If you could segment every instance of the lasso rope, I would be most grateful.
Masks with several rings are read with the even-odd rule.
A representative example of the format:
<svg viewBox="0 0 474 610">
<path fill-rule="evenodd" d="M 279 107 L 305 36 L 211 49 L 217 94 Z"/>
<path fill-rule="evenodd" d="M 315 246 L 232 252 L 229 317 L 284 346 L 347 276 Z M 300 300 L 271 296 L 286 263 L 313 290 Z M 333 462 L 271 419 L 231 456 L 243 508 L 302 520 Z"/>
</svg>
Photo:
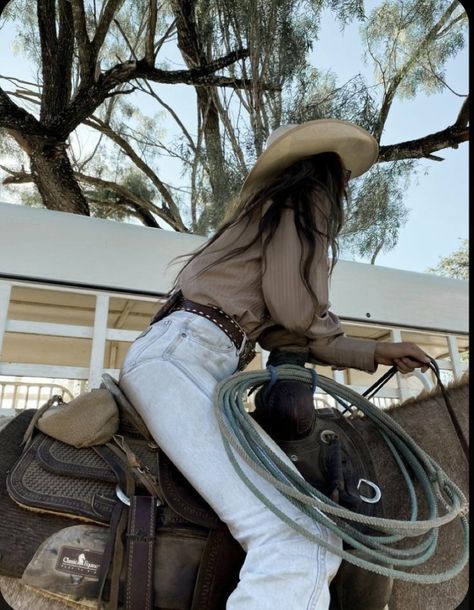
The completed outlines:
<svg viewBox="0 0 474 610">
<path fill-rule="evenodd" d="M 318 376 L 318 386 L 337 400 L 344 400 L 358 408 L 378 427 L 402 472 L 408 489 L 411 503 L 410 520 L 383 519 L 360 514 L 341 507 L 304 480 L 294 467 L 281 459 L 265 442 L 244 405 L 249 390 L 270 380 L 275 381 L 275 370 L 278 380 L 291 380 L 314 384 L 314 371 L 300 366 L 282 365 L 272 370 L 238 373 L 217 385 L 214 396 L 214 406 L 226 452 L 237 473 L 254 494 L 277 516 L 294 530 L 353 564 L 382 575 L 402 580 L 426 584 L 440 583 L 456 576 L 467 563 L 469 530 L 466 516 L 468 504 L 464 494 L 447 476 L 440 466 L 414 442 L 406 432 L 389 416 L 361 395 L 329 378 Z M 368 559 L 337 547 L 288 517 L 248 478 L 238 461 L 237 456 L 315 522 L 326 527 L 355 549 L 362 552 Z M 427 561 L 435 551 L 438 539 L 438 528 L 458 518 L 463 531 L 463 547 L 458 561 L 444 572 L 430 574 L 407 572 L 399 568 L 419 565 Z M 409 464 L 424 493 L 428 509 L 428 519 L 417 520 L 417 505 L 414 487 L 403 460 Z M 408 549 L 400 549 L 387 546 L 404 538 L 424 536 L 423 541 Z M 362 523 L 380 531 L 382 535 L 366 535 L 351 526 L 350 522 Z M 443 506 L 444 514 L 438 515 L 438 502 Z"/>
</svg>

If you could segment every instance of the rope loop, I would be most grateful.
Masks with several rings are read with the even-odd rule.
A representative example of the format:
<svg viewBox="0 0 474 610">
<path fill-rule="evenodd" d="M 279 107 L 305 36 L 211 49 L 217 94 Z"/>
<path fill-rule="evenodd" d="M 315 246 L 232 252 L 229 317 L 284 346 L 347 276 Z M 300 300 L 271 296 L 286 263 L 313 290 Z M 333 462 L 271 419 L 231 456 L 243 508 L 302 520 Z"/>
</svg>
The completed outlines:
<svg viewBox="0 0 474 610">
<path fill-rule="evenodd" d="M 459 574 L 467 563 L 469 530 L 467 519 L 468 504 L 464 494 L 433 459 L 425 453 L 389 415 L 353 390 L 302 366 L 283 364 L 279 366 L 268 365 L 266 370 L 236 373 L 216 386 L 214 397 L 214 408 L 226 452 L 236 472 L 256 497 L 280 519 L 295 531 L 353 564 L 376 573 L 405 581 L 432 584 L 446 581 Z M 377 426 L 402 473 L 411 501 L 409 520 L 383 519 L 357 513 L 342 507 L 313 487 L 296 472 L 293 465 L 275 443 L 269 444 L 262 438 L 245 406 L 248 394 L 256 388 L 268 383 L 267 392 L 278 380 L 298 381 L 311 384 L 314 393 L 316 385 L 339 402 L 353 405 Z M 314 522 L 323 525 L 341 538 L 354 552 L 333 544 L 284 514 L 249 478 L 242 467 L 245 463 L 263 479 L 267 481 Z M 463 534 L 463 546 L 456 562 L 441 573 L 407 572 L 404 568 L 424 564 L 435 553 L 438 537 L 438 529 L 455 520 L 459 521 Z M 425 499 L 427 518 L 419 519 L 415 489 L 407 468 L 411 470 Z M 364 534 L 352 526 L 351 522 L 362 523 L 381 534 Z M 405 538 L 417 540 L 409 549 L 389 546 Z M 444 511 L 439 515 L 439 503 Z"/>
</svg>

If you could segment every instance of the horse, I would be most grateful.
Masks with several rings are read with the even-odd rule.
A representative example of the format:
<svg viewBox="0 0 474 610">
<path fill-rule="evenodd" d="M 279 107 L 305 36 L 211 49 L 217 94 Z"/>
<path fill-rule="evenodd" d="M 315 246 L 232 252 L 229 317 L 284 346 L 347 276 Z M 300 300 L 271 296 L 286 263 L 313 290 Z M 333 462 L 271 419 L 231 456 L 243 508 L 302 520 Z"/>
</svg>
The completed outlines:
<svg viewBox="0 0 474 610">
<path fill-rule="evenodd" d="M 468 443 L 468 380 L 466 375 L 460 380 L 452 383 L 446 388 L 458 426 L 454 425 L 442 395 L 438 389 L 422 393 L 390 408 L 389 413 L 432 458 L 438 462 L 448 475 L 467 496 L 468 488 L 468 461 L 461 445 Z M 467 610 L 468 571 L 466 566 L 454 579 L 437 584 L 426 585 L 398 580 L 394 580 L 387 610 L 425 609 L 430 610 Z M 380 434 L 376 433 L 367 418 L 362 416 L 352 418 L 353 425 L 369 446 L 372 455 L 377 457 L 374 463 L 379 481 L 383 490 L 384 502 L 388 518 L 406 519 L 408 515 L 406 488 L 393 460 L 389 455 Z M 60 610 L 82 607 L 73 602 L 51 598 L 21 583 L 19 579 L 0 575 L 0 589 L 6 601 L 0 600 L 0 610 L 11 607 L 17 610 Z M 461 542 L 460 527 L 455 523 L 449 523 L 441 528 L 436 554 L 422 568 L 428 572 L 439 572 L 455 561 Z M 338 609 L 352 610 L 351 599 L 353 592 L 348 590 L 347 600 L 340 600 Z"/>
</svg>

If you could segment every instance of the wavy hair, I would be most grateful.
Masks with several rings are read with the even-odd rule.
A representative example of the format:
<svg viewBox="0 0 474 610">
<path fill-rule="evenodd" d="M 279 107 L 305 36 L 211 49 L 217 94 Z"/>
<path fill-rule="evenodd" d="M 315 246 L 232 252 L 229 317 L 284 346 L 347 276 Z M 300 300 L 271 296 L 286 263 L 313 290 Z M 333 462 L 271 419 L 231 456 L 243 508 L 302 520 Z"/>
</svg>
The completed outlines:
<svg viewBox="0 0 474 610">
<path fill-rule="evenodd" d="M 337 261 L 339 250 L 337 240 L 344 218 L 344 205 L 347 198 L 347 172 L 340 158 L 336 153 L 329 152 L 319 154 L 300 160 L 287 168 L 249 197 L 240 197 L 230 215 L 211 238 L 198 250 L 184 257 L 190 256 L 183 269 L 217 240 L 228 228 L 244 222 L 248 226 L 259 219 L 259 231 L 251 241 L 242 246 L 229 250 L 204 270 L 226 261 L 243 252 L 263 236 L 263 258 L 264 262 L 267 248 L 279 224 L 283 210 L 290 207 L 294 210 L 294 217 L 298 238 L 305 254 L 300 262 L 300 278 L 316 304 L 318 300 L 310 284 L 310 271 L 318 240 L 325 244 L 326 253 L 331 255 L 330 275 Z M 324 226 L 317 226 L 314 212 L 316 207 L 320 213 L 319 217 L 324 219 Z M 270 200 L 271 204 L 262 216 L 262 207 Z M 179 273 L 175 283 L 175 288 L 179 281 Z"/>
</svg>

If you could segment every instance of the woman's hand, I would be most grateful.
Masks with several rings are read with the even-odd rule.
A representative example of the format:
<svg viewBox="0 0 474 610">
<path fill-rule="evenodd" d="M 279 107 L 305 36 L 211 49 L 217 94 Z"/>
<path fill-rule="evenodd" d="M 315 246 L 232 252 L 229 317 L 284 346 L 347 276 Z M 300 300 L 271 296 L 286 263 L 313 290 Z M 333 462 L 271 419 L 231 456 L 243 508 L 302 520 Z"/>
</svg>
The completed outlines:
<svg viewBox="0 0 474 610">
<path fill-rule="evenodd" d="M 407 373 L 411 372 L 416 368 L 421 368 L 421 372 L 425 372 L 428 368 L 428 364 L 430 360 L 429 356 L 414 343 L 408 342 L 401 342 L 397 343 L 381 341 L 377 343 L 375 350 L 375 360 L 377 364 L 396 366 L 401 373 Z"/>
</svg>

